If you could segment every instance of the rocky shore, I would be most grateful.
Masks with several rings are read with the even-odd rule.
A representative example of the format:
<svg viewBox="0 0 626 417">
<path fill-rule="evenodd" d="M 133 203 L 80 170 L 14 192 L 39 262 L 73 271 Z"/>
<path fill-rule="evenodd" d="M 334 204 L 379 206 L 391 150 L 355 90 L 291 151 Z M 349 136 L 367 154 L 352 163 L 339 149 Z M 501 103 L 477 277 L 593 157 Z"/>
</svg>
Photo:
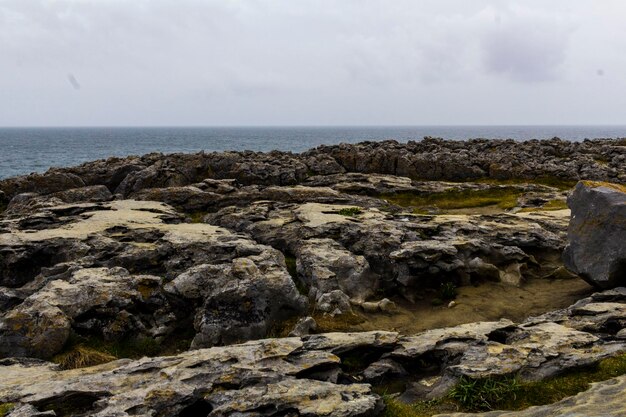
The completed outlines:
<svg viewBox="0 0 626 417">
<path fill-rule="evenodd" d="M 429 138 L 404 144 L 392 141 L 318 147 L 302 154 L 238 152 L 183 154 L 114 158 L 0 181 L 0 404 L 10 416 L 283 416 L 362 416 L 389 413 L 389 401 L 407 403 L 440 401 L 465 381 L 543 381 L 626 354 L 626 253 L 622 242 L 626 231 L 626 142 L 618 140 L 566 141 L 451 141 Z M 604 381 L 570 399 L 532 411 L 488 415 L 560 415 L 574 409 L 592 417 L 613 406 L 609 415 L 626 415 L 626 409 L 612 397 L 624 395 L 624 376 Z M 522 290 L 540 282 L 552 291 L 539 311 L 529 309 L 529 302 L 482 310 L 468 299 L 472 287 L 494 288 L 492 304 L 497 305 L 498 294 Z M 409 314 L 416 326 L 396 330 Z M 425 316 L 442 318 L 431 325 Z"/>
</svg>

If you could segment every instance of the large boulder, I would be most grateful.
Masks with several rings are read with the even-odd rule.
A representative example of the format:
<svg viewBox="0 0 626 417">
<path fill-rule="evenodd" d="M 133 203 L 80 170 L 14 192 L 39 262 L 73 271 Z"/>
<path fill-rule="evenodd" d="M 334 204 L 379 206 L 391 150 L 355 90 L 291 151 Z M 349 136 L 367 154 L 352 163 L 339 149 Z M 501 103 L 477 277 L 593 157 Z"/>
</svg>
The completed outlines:
<svg viewBox="0 0 626 417">
<path fill-rule="evenodd" d="M 569 243 L 564 252 L 564 261 L 567 268 L 595 286 L 606 289 L 626 284 L 626 246 L 623 242 L 626 238 L 626 186 L 608 183 L 588 181 L 580 181 L 568 199 L 568 204 L 572 211 L 568 232 L 568 239 Z"/>
</svg>

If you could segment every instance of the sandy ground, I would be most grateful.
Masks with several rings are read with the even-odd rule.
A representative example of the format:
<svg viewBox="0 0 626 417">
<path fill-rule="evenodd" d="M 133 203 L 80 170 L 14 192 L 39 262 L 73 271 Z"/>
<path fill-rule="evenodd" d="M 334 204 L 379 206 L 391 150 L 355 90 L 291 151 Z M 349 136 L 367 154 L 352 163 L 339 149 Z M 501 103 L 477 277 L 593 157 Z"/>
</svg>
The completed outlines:
<svg viewBox="0 0 626 417">
<path fill-rule="evenodd" d="M 535 279 L 524 283 L 520 288 L 502 283 L 489 282 L 478 285 L 459 288 L 455 306 L 449 309 L 447 305 L 433 306 L 430 301 L 433 297 L 426 297 L 419 303 L 413 304 L 400 299 L 394 300 L 399 306 L 396 314 L 361 314 L 365 320 L 362 324 L 351 326 L 351 330 L 359 331 L 376 330 L 388 330 L 397 331 L 403 334 L 410 334 L 429 329 L 451 326 L 478 321 L 488 321 L 506 318 L 519 322 L 530 316 L 534 316 L 557 309 L 566 307 L 594 292 L 592 287 L 580 279 L 565 279 L 557 280 Z"/>
</svg>

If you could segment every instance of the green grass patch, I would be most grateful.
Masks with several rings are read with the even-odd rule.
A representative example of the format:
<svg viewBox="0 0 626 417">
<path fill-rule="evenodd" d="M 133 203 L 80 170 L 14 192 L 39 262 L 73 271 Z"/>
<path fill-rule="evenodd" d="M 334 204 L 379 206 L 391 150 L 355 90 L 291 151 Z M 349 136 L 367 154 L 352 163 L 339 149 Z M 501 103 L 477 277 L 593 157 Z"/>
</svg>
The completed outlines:
<svg viewBox="0 0 626 417">
<path fill-rule="evenodd" d="M 518 198 L 524 193 L 515 187 L 499 187 L 480 190 L 452 190 L 436 193 L 426 193 L 422 194 L 412 193 L 385 194 L 380 197 L 392 203 L 404 207 L 413 207 L 416 213 L 422 213 L 426 207 L 436 207 L 442 210 L 448 210 L 492 206 L 496 206 L 504 210 L 516 207 Z"/>
<path fill-rule="evenodd" d="M 290 255 L 284 254 L 285 261 L 286 267 L 288 271 L 292 278 L 297 278 L 298 274 L 297 273 L 297 266 L 296 259 L 295 257 Z"/>
<path fill-rule="evenodd" d="M 5 404 L 0 404 L 0 417 L 5 417 L 10 412 L 11 412 L 14 407 L 14 404 L 12 403 L 3 403 Z"/>
<path fill-rule="evenodd" d="M 473 379 L 463 377 L 459 382 L 450 392 L 449 397 L 461 405 L 462 409 L 468 411 L 486 411 L 498 409 L 500 405 L 511 398 L 515 398 L 519 389 L 519 384 L 515 378 L 497 378 Z"/>
<path fill-rule="evenodd" d="M 441 283 L 439 290 L 438 291 L 439 298 L 445 301 L 454 300 L 457 296 L 457 288 L 455 284 L 451 282 Z"/>
<path fill-rule="evenodd" d="M 498 407 L 502 409 L 520 410 L 531 406 L 549 404 L 559 401 L 566 397 L 571 396 L 588 389 L 591 383 L 603 381 L 626 374 L 626 353 L 618 356 L 600 361 L 597 365 L 587 368 L 572 370 L 556 377 L 541 381 L 523 383 L 519 384 L 516 395 L 501 403 Z"/>
<path fill-rule="evenodd" d="M 338 214 L 340 215 L 352 217 L 354 217 L 362 213 L 362 209 L 358 207 L 351 207 L 347 208 L 339 209 Z"/>
<path fill-rule="evenodd" d="M 352 313 L 348 313 L 337 315 L 333 317 L 328 314 L 323 314 L 317 313 L 312 316 L 315 320 L 317 324 L 317 333 L 350 331 L 355 329 L 353 328 L 365 322 L 365 319 L 359 315 Z"/>
<path fill-rule="evenodd" d="M 555 199 L 549 201 L 541 207 L 544 209 L 547 210 L 557 210 L 568 209 L 568 206 L 566 200 L 564 200 Z"/>
<path fill-rule="evenodd" d="M 475 181 L 475 182 L 484 184 L 503 185 L 535 184 L 548 186 L 556 188 L 560 190 L 568 190 L 572 188 L 577 184 L 578 180 L 566 179 L 553 176 L 542 176 L 530 179 L 523 179 L 519 178 L 502 180 L 504 179 L 482 178 Z"/>
<path fill-rule="evenodd" d="M 388 396 L 382 396 L 386 407 L 384 411 L 381 415 L 383 417 L 430 417 L 436 414 L 454 412 L 460 411 L 458 405 L 447 399 L 439 399 L 427 401 L 423 401 L 412 404 L 406 404 Z"/>
<path fill-rule="evenodd" d="M 203 218 L 209 213 L 207 212 L 202 211 L 198 211 L 192 213 L 188 216 L 192 223 L 203 223 Z"/>
<path fill-rule="evenodd" d="M 622 354 L 615 357 L 602 360 L 596 365 L 572 370 L 552 378 L 540 381 L 522 382 L 513 377 L 479 379 L 463 378 L 449 393 L 448 397 L 433 401 L 423 401 L 408 405 L 386 397 L 385 402 L 387 406 L 384 416 L 389 417 L 429 417 L 435 414 L 454 411 L 469 412 L 495 410 L 522 410 L 532 406 L 551 404 L 589 389 L 591 383 L 603 381 L 626 374 L 626 354 Z"/>
</svg>

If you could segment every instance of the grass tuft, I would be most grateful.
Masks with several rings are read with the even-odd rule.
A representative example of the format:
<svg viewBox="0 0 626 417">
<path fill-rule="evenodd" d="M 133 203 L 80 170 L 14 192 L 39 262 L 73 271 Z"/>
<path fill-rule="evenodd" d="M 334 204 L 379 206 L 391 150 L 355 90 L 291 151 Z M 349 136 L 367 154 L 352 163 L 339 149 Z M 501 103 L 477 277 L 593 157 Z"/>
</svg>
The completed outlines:
<svg viewBox="0 0 626 417">
<path fill-rule="evenodd" d="M 430 417 L 436 414 L 448 412 L 455 412 L 460 410 L 456 404 L 446 399 L 438 399 L 427 401 L 423 401 L 412 404 L 407 404 L 397 400 L 389 396 L 382 396 L 386 407 L 380 417 Z"/>
<path fill-rule="evenodd" d="M 110 362 L 118 359 L 115 356 L 92 348 L 81 345 L 76 345 L 68 351 L 55 356 L 52 361 L 60 365 L 61 369 L 67 370 L 68 369 L 74 369 L 98 365 Z"/>
<path fill-rule="evenodd" d="M 208 213 L 209 212 L 201 211 L 197 211 L 190 214 L 189 213 L 189 218 L 192 224 L 193 223 L 203 223 L 204 216 L 205 217 Z"/>
<path fill-rule="evenodd" d="M 450 391 L 447 398 L 434 401 L 422 401 L 410 405 L 404 404 L 390 398 L 385 398 L 387 409 L 384 414 L 385 417 L 424 417 L 451 411 L 462 411 L 467 412 L 493 410 L 522 410 L 532 406 L 551 404 L 589 389 L 591 383 L 603 381 L 626 374 L 626 354 L 622 354 L 615 357 L 603 360 L 594 366 L 572 370 L 552 378 L 540 381 L 522 382 L 513 377 L 478 379 L 462 378 L 455 388 Z M 457 409 L 449 409 L 452 405 Z"/>
<path fill-rule="evenodd" d="M 345 216 L 354 217 L 362 213 L 362 212 L 361 208 L 355 207 L 351 207 L 347 208 L 339 209 L 338 214 Z"/>
<path fill-rule="evenodd" d="M 516 398 L 516 393 L 519 389 L 519 384 L 515 378 L 496 378 L 474 379 L 463 377 L 455 387 L 449 392 L 449 397 L 458 402 L 463 409 L 469 411 L 488 411 L 496 409 L 501 404 L 511 398 Z"/>
<path fill-rule="evenodd" d="M 10 413 L 14 407 L 15 407 L 13 403 L 3 403 L 5 404 L 0 404 L 0 417 L 4 417 Z"/>
<path fill-rule="evenodd" d="M 538 405 L 550 404 L 589 389 L 591 383 L 595 382 L 604 381 L 615 377 L 626 374 L 626 353 L 615 357 L 606 359 L 591 367 L 587 368 L 572 370 L 561 375 L 546 380 L 519 384 L 515 397 L 501 403 L 499 407 L 503 409 L 520 410 L 531 406 Z"/>
<path fill-rule="evenodd" d="M 566 179 L 554 176 L 542 176 L 531 179 L 525 179 L 519 178 L 503 180 L 502 179 L 484 178 L 476 180 L 475 182 L 484 184 L 503 185 L 535 184 L 553 187 L 563 191 L 571 189 L 577 184 L 578 180 Z"/>
<path fill-rule="evenodd" d="M 439 289 L 438 294 L 439 298 L 444 301 L 454 300 L 457 296 L 457 288 L 455 284 L 451 282 L 445 282 L 447 283 L 442 283 Z"/>
</svg>

